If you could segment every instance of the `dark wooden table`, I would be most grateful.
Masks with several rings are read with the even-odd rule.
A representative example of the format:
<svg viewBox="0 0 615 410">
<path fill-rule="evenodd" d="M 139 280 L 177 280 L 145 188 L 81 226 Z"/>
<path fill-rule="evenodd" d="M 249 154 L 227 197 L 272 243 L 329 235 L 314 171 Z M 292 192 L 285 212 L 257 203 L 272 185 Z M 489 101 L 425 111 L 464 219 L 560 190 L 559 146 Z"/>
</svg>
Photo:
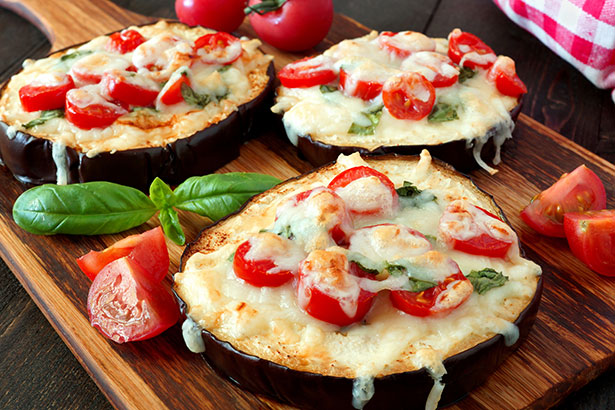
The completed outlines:
<svg viewBox="0 0 615 410">
<path fill-rule="evenodd" d="M 409 29 L 423 32 L 432 36 L 446 36 L 452 28 L 458 27 L 478 35 L 498 53 L 511 56 L 517 63 L 517 70 L 529 89 L 523 108 L 524 113 L 610 161 L 615 163 L 615 106 L 608 91 L 597 89 L 571 66 L 558 57 L 529 34 L 512 23 L 488 0 L 467 0 L 463 2 L 455 0 L 334 0 L 335 9 L 374 29 L 398 31 Z M 99 409 L 112 407 L 55 332 L 5 264 L 0 261 L 0 393 L 0 408 L 76 408 Z M 0 9 L 0 81 L 5 81 L 21 64 L 24 58 L 45 56 L 50 46 L 43 35 L 26 21 L 8 11 Z M 611 370 L 560 403 L 561 409 L 598 409 L 615 408 L 615 371 Z M 175 17 L 172 0 L 115 0 L 119 5 L 142 14 L 164 17 Z"/>
</svg>

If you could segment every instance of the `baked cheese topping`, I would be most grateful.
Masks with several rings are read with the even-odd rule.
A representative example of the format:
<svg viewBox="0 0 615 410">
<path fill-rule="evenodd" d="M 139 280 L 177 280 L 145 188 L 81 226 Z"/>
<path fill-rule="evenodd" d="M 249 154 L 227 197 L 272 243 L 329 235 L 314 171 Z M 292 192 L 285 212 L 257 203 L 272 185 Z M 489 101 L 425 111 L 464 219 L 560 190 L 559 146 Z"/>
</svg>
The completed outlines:
<svg viewBox="0 0 615 410">
<path fill-rule="evenodd" d="M 406 32 L 391 37 L 385 33 L 373 32 L 360 38 L 343 41 L 327 50 L 320 58 L 338 74 L 343 70 L 352 69 L 352 74 L 343 87 L 335 80 L 329 83 L 329 87 L 319 86 L 289 88 L 282 86 L 278 89 L 276 103 L 271 110 L 283 115 L 283 122 L 290 141 L 297 146 L 299 136 L 310 136 L 312 140 L 335 146 L 354 146 L 373 151 L 381 146 L 436 145 L 459 140 L 466 141 L 466 147 L 473 147 L 474 157 L 479 165 L 490 172 L 496 172 L 480 158 L 480 150 L 492 136 L 496 147 L 496 155 L 493 161 L 496 166 L 500 160 L 499 149 L 506 139 L 510 138 L 514 125 L 509 112 L 518 105 L 518 98 L 505 95 L 499 92 L 494 82 L 488 78 L 488 70 L 476 68 L 471 79 L 462 74 L 453 85 L 435 87 L 435 108 L 445 105 L 455 111 L 456 116 L 445 120 L 434 118 L 430 115 L 418 120 L 397 118 L 388 109 L 381 93 L 366 100 L 355 96 L 358 78 L 363 82 L 376 81 L 383 83 L 386 79 L 408 72 L 419 73 L 432 83 L 438 72 L 445 77 L 457 77 L 465 60 L 456 65 L 447 57 L 448 43 L 447 39 L 431 39 L 419 33 Z M 466 45 L 460 44 L 465 51 L 464 59 L 474 61 L 495 61 L 495 54 L 480 55 L 465 49 Z M 424 102 L 429 98 L 428 90 L 415 90 L 415 97 Z M 370 113 L 378 113 L 379 119 L 370 118 Z"/>
<path fill-rule="evenodd" d="M 418 161 L 395 159 L 365 161 L 357 154 L 339 158 L 337 163 L 259 196 L 238 215 L 220 223 L 200 239 L 200 250 L 189 258 L 182 271 L 175 275 L 175 289 L 187 306 L 187 316 L 199 326 L 241 351 L 297 370 L 355 379 L 353 393 L 355 407 L 361 408 L 373 394 L 373 378 L 427 367 L 435 381 L 429 403 L 436 403 L 444 387 L 441 380 L 446 371 L 442 363 L 444 359 L 470 348 L 498 334 L 504 334 L 508 344 L 513 344 L 518 334 L 514 321 L 534 297 L 541 271 L 538 265 L 521 257 L 516 246 L 503 258 L 472 255 L 451 249 L 440 235 L 440 221 L 450 203 L 461 201 L 476 204 L 494 214 L 499 213 L 488 196 L 478 190 L 467 180 L 431 163 L 431 158 L 425 150 Z M 397 211 L 388 215 L 352 215 L 349 246 L 340 247 L 331 241 L 311 242 L 308 238 L 325 230 L 327 222 L 317 220 L 328 213 L 321 212 L 332 204 L 334 212 L 340 207 L 324 187 L 341 171 L 358 166 L 370 166 L 388 176 L 397 188 L 409 180 L 418 188 L 431 194 L 418 201 L 402 203 Z M 436 302 L 436 308 L 451 313 L 421 317 L 409 315 L 394 307 L 389 299 L 389 290 L 405 290 L 410 284 L 408 276 L 362 277 L 347 274 L 350 263 L 355 261 L 370 269 L 388 264 L 405 265 L 414 279 L 439 282 L 458 269 L 465 275 L 490 267 L 509 278 L 505 283 L 483 294 L 473 293 L 468 280 L 449 281 Z M 233 271 L 232 256 L 240 243 L 257 239 L 262 230 L 284 236 L 302 248 L 304 259 L 299 264 L 299 290 L 291 281 L 279 287 L 254 287 L 239 279 Z M 372 307 L 362 321 L 342 328 L 314 318 L 304 310 L 308 299 L 307 288 L 314 288 L 334 294 L 344 312 L 351 317 L 357 310 L 357 295 L 364 291 L 377 293 Z M 266 256 L 279 265 L 287 264 L 289 259 L 283 252 L 272 252 L 263 248 L 255 259 Z M 323 195 L 327 200 L 310 201 L 296 199 L 309 190 L 308 198 Z M 291 228 L 284 233 L 278 229 L 287 224 Z"/>
<path fill-rule="evenodd" d="M 0 99 L 0 119 L 10 126 L 23 131 L 23 126 L 41 115 L 41 111 L 25 112 L 20 102 L 19 91 L 25 85 L 55 85 L 69 74 L 78 88 L 69 91 L 81 107 L 93 103 L 111 106 L 123 112 L 111 125 L 101 128 L 81 129 L 64 118 L 53 118 L 26 130 L 29 134 L 71 147 L 92 157 L 99 153 L 138 148 L 163 146 L 178 139 L 188 137 L 198 131 L 223 120 L 241 105 L 253 99 L 263 91 L 268 81 L 267 70 L 273 56 L 265 55 L 258 50 L 259 40 L 244 39 L 228 47 L 238 58 L 230 64 L 223 64 L 220 59 L 208 60 L 202 48 L 196 51 L 201 58 L 195 60 L 193 48 L 197 38 L 214 31 L 199 27 L 191 28 L 181 24 L 161 21 L 153 25 L 126 28 L 140 34 L 146 40 L 133 50 L 123 54 L 110 50 L 110 38 L 104 35 L 82 45 L 36 61 L 26 60 L 23 71 L 11 78 Z M 152 107 L 121 107 L 106 94 L 105 73 L 121 73 L 128 83 L 149 90 L 161 91 Z M 207 97 L 209 101 L 204 107 L 183 100 L 173 104 L 164 104 L 159 98 L 182 75 L 187 77 L 194 92 Z"/>
</svg>

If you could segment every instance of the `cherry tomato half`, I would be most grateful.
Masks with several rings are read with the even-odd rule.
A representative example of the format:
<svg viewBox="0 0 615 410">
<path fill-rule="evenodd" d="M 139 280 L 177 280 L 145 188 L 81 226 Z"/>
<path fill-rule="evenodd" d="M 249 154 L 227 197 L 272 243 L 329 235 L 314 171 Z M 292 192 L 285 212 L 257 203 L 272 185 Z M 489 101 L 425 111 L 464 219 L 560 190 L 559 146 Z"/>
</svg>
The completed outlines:
<svg viewBox="0 0 615 410">
<path fill-rule="evenodd" d="M 124 54 L 132 51 L 141 44 L 145 42 L 146 40 L 138 31 L 130 29 L 126 30 L 119 32 L 114 33 L 109 36 L 109 41 L 106 48 L 110 51 L 115 51 Z"/>
<path fill-rule="evenodd" d="M 94 53 L 80 58 L 73 64 L 69 72 L 73 78 L 78 87 L 87 84 L 95 84 L 100 82 L 104 73 L 111 67 L 118 70 L 125 70 L 131 66 L 131 63 L 127 60 L 117 55 L 102 53 Z"/>
<path fill-rule="evenodd" d="M 127 110 L 119 106 L 105 100 L 95 91 L 86 87 L 70 90 L 66 95 L 66 101 L 65 118 L 74 125 L 82 129 L 88 130 L 94 128 L 103 128 L 109 126 L 119 117 L 127 113 Z"/>
<path fill-rule="evenodd" d="M 399 119 L 419 120 L 427 116 L 431 111 L 435 103 L 435 88 L 423 75 L 411 72 L 404 72 L 404 73 L 391 77 L 386 82 L 383 89 L 383 101 L 385 106 L 392 116 Z"/>
<path fill-rule="evenodd" d="M 402 69 L 411 68 L 426 77 L 432 84 L 436 88 L 452 86 L 458 81 L 459 71 L 455 66 L 451 59 L 445 55 L 436 52 L 424 51 L 411 54 L 402 64 Z"/>
<path fill-rule="evenodd" d="M 394 185 L 388 177 L 375 169 L 365 166 L 359 166 L 345 170 L 332 179 L 328 186 L 328 188 L 334 191 L 345 201 L 347 206 L 351 213 L 356 214 L 390 214 L 392 210 L 397 209 L 399 202 L 399 198 Z M 378 181 L 375 184 L 374 178 Z M 372 196 L 368 197 L 370 193 Z"/>
<path fill-rule="evenodd" d="M 176 299 L 165 288 L 162 283 L 154 283 L 150 281 L 148 273 L 137 263 L 129 257 L 123 257 L 110 263 L 103 268 L 93 281 L 88 294 L 87 307 L 91 324 L 107 337 L 118 343 L 148 339 L 161 333 L 176 323 L 179 318 L 180 314 Z"/>
<path fill-rule="evenodd" d="M 330 250 L 316 250 L 311 252 L 305 260 L 300 264 L 297 282 L 297 293 L 299 306 L 314 318 L 340 326 L 346 326 L 361 320 L 371 308 L 375 294 L 360 288 L 357 279 L 351 274 L 350 266 L 346 257 L 343 253 Z"/>
<path fill-rule="evenodd" d="M 529 204 L 521 212 L 521 217 L 531 228 L 544 235 L 556 237 L 565 237 L 563 222 L 565 213 L 604 209 L 606 205 L 606 191 L 599 177 L 583 164 L 569 174 L 565 174 L 554 184 L 534 197 Z"/>
<path fill-rule="evenodd" d="M 464 200 L 457 200 L 450 203 L 445 210 L 440 220 L 439 231 L 444 241 L 455 249 L 469 254 L 500 258 L 504 258 L 513 244 L 517 239 L 515 234 L 510 227 L 499 218 L 491 213 Z"/>
<path fill-rule="evenodd" d="M 492 49 L 476 36 L 470 33 L 462 31 L 458 29 L 454 29 L 449 35 L 448 39 L 449 45 L 448 54 L 452 61 L 462 66 L 474 69 L 478 67 L 485 69 L 489 68 L 496 60 L 496 56 Z M 463 59 L 463 65 L 461 63 Z"/>
<path fill-rule="evenodd" d="M 586 264 L 591 269 L 600 274 L 607 276 L 615 276 L 615 210 L 598 210 L 596 211 L 578 212 L 566 213 L 564 216 L 564 228 L 569 245 L 574 255 Z"/>
<path fill-rule="evenodd" d="M 339 87 L 347 95 L 365 100 L 370 100 L 378 96 L 382 91 L 385 80 L 382 80 L 370 77 L 363 72 L 352 71 L 348 72 L 343 68 L 341 67 L 339 77 Z"/>
<path fill-rule="evenodd" d="M 279 287 L 293 278 L 293 272 L 298 266 L 299 260 L 297 260 L 297 266 L 292 270 L 280 268 L 271 257 L 282 256 L 290 251 L 291 244 L 285 239 L 271 233 L 264 233 L 240 244 L 236 251 L 233 261 L 233 269 L 236 275 L 250 284 L 259 287 Z M 255 248 L 257 252 L 264 252 L 268 255 L 263 258 L 249 258 L 250 254 Z"/>
<path fill-rule="evenodd" d="M 252 26 L 259 37 L 264 41 L 279 49 L 287 51 L 302 51 L 312 48 L 326 36 L 333 21 L 333 5 L 332 0 L 287 0 L 278 10 L 266 12 L 262 15 L 256 12 L 252 12 L 249 17 Z M 262 0 L 249 0 L 249 7 L 258 7 Z"/>
<path fill-rule="evenodd" d="M 378 41 L 379 46 L 390 53 L 400 58 L 405 58 L 416 52 L 425 51 L 435 51 L 436 47 L 436 41 L 421 33 L 410 31 L 405 31 L 397 33 L 386 31 L 379 34 Z"/>
<path fill-rule="evenodd" d="M 168 272 L 169 266 L 169 256 L 163 232 L 160 226 L 143 233 L 129 236 L 119 241 L 102 251 L 91 251 L 77 259 L 77 263 L 82 270 L 92 281 L 102 269 L 111 262 L 117 259 L 127 256 L 140 265 L 148 275 L 148 279 L 153 283 L 157 283 L 161 282 Z"/>
<path fill-rule="evenodd" d="M 102 83 L 108 94 L 112 99 L 129 105 L 140 106 L 149 106 L 153 104 L 160 90 L 157 84 L 151 80 L 145 78 L 141 78 L 126 76 L 119 72 L 118 71 L 108 72 L 103 75 Z"/>
<path fill-rule="evenodd" d="M 289 88 L 305 88 L 329 83 L 335 80 L 337 76 L 332 67 L 332 63 L 324 56 L 319 56 L 315 58 L 307 57 L 289 64 L 284 67 L 279 71 L 278 76 L 282 85 Z"/>
<path fill-rule="evenodd" d="M 21 87 L 19 91 L 19 97 L 23 109 L 28 112 L 43 110 L 49 110 L 61 108 L 65 105 L 65 101 L 66 93 L 75 87 L 73 80 L 70 75 L 58 75 L 52 74 L 49 76 L 41 76 L 43 81 L 38 81 Z"/>
<path fill-rule="evenodd" d="M 494 64 L 490 69 L 487 76 L 490 80 L 494 82 L 499 92 L 505 95 L 513 97 L 517 97 L 527 92 L 527 88 L 520 78 L 517 75 L 514 61 L 508 57 L 503 56 L 499 56 Z"/>
<path fill-rule="evenodd" d="M 182 22 L 191 26 L 198 25 L 220 31 L 227 32 L 231 32 L 237 29 L 241 24 L 245 17 L 244 10 L 247 4 L 247 0 L 175 0 L 175 9 L 178 19 Z"/>
<path fill-rule="evenodd" d="M 241 55 L 243 50 L 239 39 L 227 33 L 221 32 L 203 35 L 195 41 L 194 52 L 199 56 L 201 61 L 208 64 L 218 64 L 225 65 L 230 64 L 237 60 Z"/>
<path fill-rule="evenodd" d="M 186 75 L 180 75 L 175 79 L 171 78 L 168 83 L 163 90 L 160 91 L 160 96 L 159 98 L 162 103 L 166 105 L 171 105 L 179 103 L 185 101 L 181 92 L 181 88 L 182 84 L 191 85 L 190 78 Z"/>
</svg>

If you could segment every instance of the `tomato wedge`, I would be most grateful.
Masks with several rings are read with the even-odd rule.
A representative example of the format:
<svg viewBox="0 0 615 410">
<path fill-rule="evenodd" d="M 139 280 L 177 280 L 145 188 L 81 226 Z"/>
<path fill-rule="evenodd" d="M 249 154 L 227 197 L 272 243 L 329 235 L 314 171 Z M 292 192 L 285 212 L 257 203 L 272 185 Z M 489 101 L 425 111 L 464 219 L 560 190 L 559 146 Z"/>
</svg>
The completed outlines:
<svg viewBox="0 0 615 410">
<path fill-rule="evenodd" d="M 240 244 L 235 253 L 233 260 L 233 269 L 237 277 L 241 278 L 253 286 L 262 287 L 277 287 L 286 283 L 292 279 L 300 261 L 304 255 L 294 258 L 288 258 L 293 255 L 293 244 L 288 240 L 272 233 L 262 233 Z M 280 267 L 278 263 L 284 264 Z"/>
<path fill-rule="evenodd" d="M 107 337 L 118 343 L 148 339 L 161 333 L 176 323 L 180 316 L 180 312 L 176 299 L 165 288 L 162 283 L 155 283 L 150 280 L 148 274 L 139 264 L 129 257 L 122 257 L 110 263 L 103 268 L 93 281 L 88 294 L 87 307 L 91 324 Z"/>
<path fill-rule="evenodd" d="M 91 251 L 77 259 L 77 262 L 82 271 L 93 281 L 98 273 L 108 264 L 117 259 L 127 256 L 140 265 L 148 275 L 148 279 L 154 283 L 159 283 L 167 275 L 169 267 L 169 257 L 163 231 L 160 226 L 140 234 L 137 234 L 129 236 L 119 241 L 102 251 Z"/>
<path fill-rule="evenodd" d="M 564 218 L 564 230 L 570 247 L 574 255 L 586 264 L 589 268 L 602 275 L 609 276 L 615 276 L 615 210 L 598 210 L 594 211 L 565 213 Z"/>
<path fill-rule="evenodd" d="M 390 179 L 382 173 L 372 168 L 365 166 L 358 166 L 346 170 L 334 177 L 327 187 L 332 190 L 344 200 L 350 212 L 354 214 L 374 215 L 375 214 L 384 215 L 389 214 L 399 206 L 399 198 L 394 185 Z"/>
<path fill-rule="evenodd" d="M 606 192 L 601 180 L 597 175 L 583 164 L 569 174 L 565 174 L 553 185 L 533 198 L 530 203 L 521 212 L 521 217 L 531 228 L 544 235 L 556 237 L 565 237 L 563 222 L 565 213 L 604 209 L 606 205 Z"/>
<path fill-rule="evenodd" d="M 141 106 L 149 106 L 153 104 L 157 97 L 160 90 L 158 85 L 154 81 L 138 76 L 128 76 L 116 71 L 104 73 L 102 81 L 103 87 L 112 99 L 128 105 Z"/>
<path fill-rule="evenodd" d="M 378 96 L 382 91 L 385 80 L 379 80 L 363 72 L 352 71 L 348 72 L 343 66 L 340 70 L 339 79 L 339 86 L 347 95 L 365 100 L 370 100 Z"/>
<path fill-rule="evenodd" d="M 360 287 L 355 277 L 351 274 L 350 265 L 345 255 L 339 251 L 331 250 L 316 250 L 311 252 L 305 260 L 301 262 L 297 280 L 297 294 L 299 306 L 314 318 L 340 326 L 346 326 L 361 320 L 367 313 L 371 307 L 376 293 L 368 292 Z"/>
<path fill-rule="evenodd" d="M 514 61 L 508 57 L 503 56 L 499 56 L 493 66 L 489 70 L 487 76 L 490 80 L 494 82 L 499 92 L 505 95 L 513 97 L 517 97 L 523 94 L 527 93 L 527 88 L 520 78 L 517 75 Z"/>
<path fill-rule="evenodd" d="M 454 64 L 450 58 L 445 55 L 436 52 L 422 51 L 413 54 L 406 59 L 402 64 L 401 69 L 410 69 L 421 74 L 431 82 L 434 87 L 438 88 L 452 86 L 457 82 L 459 75 L 459 70 Z"/>
<path fill-rule="evenodd" d="M 110 51 L 115 51 L 124 54 L 128 52 L 132 51 L 138 46 L 146 41 L 144 37 L 140 33 L 135 30 L 127 29 L 120 32 L 113 33 L 109 37 L 109 41 L 106 48 Z"/>
<path fill-rule="evenodd" d="M 444 241 L 455 249 L 469 254 L 500 258 L 505 258 L 511 247 L 517 240 L 516 235 L 509 226 L 496 216 L 491 213 L 464 200 L 455 200 L 448 205 L 440 219 L 439 232 Z"/>
<path fill-rule="evenodd" d="M 186 73 L 173 78 L 173 75 L 169 80 L 169 81 L 161 91 L 160 90 L 159 98 L 162 103 L 166 105 L 171 105 L 179 103 L 184 101 L 184 99 L 181 90 L 182 84 L 191 85 L 190 80 Z"/>
<path fill-rule="evenodd" d="M 243 51 L 240 40 L 230 34 L 223 32 L 216 32 L 218 33 L 207 34 L 198 38 L 195 42 L 194 49 L 194 53 L 197 54 L 202 62 L 209 64 L 216 64 L 227 65 L 232 63 L 240 57 Z"/>
<path fill-rule="evenodd" d="M 459 29 L 454 29 L 449 35 L 448 39 L 449 45 L 448 54 L 452 61 L 461 66 L 472 68 L 479 68 L 488 69 L 496 60 L 496 56 L 492 49 L 476 36 L 467 32 L 463 32 Z"/>
<path fill-rule="evenodd" d="M 423 75 L 411 72 L 406 72 L 389 78 L 386 82 L 383 89 L 383 101 L 385 106 L 392 116 L 399 119 L 419 120 L 427 116 L 431 111 L 435 102 L 435 88 Z"/>
<path fill-rule="evenodd" d="M 65 118 L 74 125 L 82 129 L 88 130 L 94 128 L 103 128 L 109 126 L 119 117 L 127 113 L 127 110 L 119 106 L 104 100 L 99 93 L 99 89 L 95 86 L 88 86 L 70 90 L 66 95 L 66 101 Z"/>
<path fill-rule="evenodd" d="M 57 73 L 46 75 L 41 75 L 38 80 L 30 84 L 21 87 L 19 91 L 19 97 L 23 109 L 28 112 L 43 110 L 50 110 L 64 107 L 66 94 L 67 92 L 75 87 L 74 83 L 70 75 L 65 75 Z"/>
<path fill-rule="evenodd" d="M 410 31 L 405 31 L 397 33 L 386 31 L 379 34 L 378 41 L 379 46 L 393 55 L 400 58 L 404 58 L 416 52 L 423 51 L 435 51 L 436 47 L 436 41 L 421 33 Z"/>
<path fill-rule="evenodd" d="M 305 88 L 330 83 L 336 79 L 337 75 L 333 69 L 332 62 L 323 55 L 313 58 L 307 57 L 289 64 L 282 68 L 278 74 L 279 79 L 282 85 L 289 88 Z"/>
</svg>

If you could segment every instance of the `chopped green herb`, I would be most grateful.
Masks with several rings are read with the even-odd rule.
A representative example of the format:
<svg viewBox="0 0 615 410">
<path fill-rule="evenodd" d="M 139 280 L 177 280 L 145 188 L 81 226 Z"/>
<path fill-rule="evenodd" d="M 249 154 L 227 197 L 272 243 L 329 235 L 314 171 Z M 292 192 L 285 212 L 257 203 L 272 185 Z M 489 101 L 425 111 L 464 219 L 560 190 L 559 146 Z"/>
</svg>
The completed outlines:
<svg viewBox="0 0 615 410">
<path fill-rule="evenodd" d="M 396 190 L 399 196 L 406 197 L 413 197 L 418 195 L 423 191 L 419 189 L 413 184 L 414 183 L 408 181 L 404 181 L 402 187 L 397 188 Z"/>
<path fill-rule="evenodd" d="M 290 225 L 283 226 L 280 232 L 276 232 L 276 234 L 280 236 L 291 240 L 295 238 L 294 234 L 292 233 Z"/>
<path fill-rule="evenodd" d="M 65 54 L 59 58 L 61 61 L 65 61 L 73 59 L 87 55 L 93 53 L 93 50 L 80 50 L 67 54 Z"/>
<path fill-rule="evenodd" d="M 493 288 L 502 286 L 508 281 L 508 277 L 503 275 L 501 272 L 498 272 L 491 268 L 486 268 L 479 271 L 472 270 L 467 277 L 473 285 L 475 291 L 481 295 Z"/>
<path fill-rule="evenodd" d="M 190 86 L 185 83 L 181 83 L 181 93 L 183 98 L 188 104 L 201 107 L 202 108 L 206 106 L 211 101 L 211 97 L 207 94 L 199 94 L 194 91 Z"/>
<path fill-rule="evenodd" d="M 462 83 L 476 75 L 477 71 L 467 67 L 460 67 L 460 71 L 458 79 L 459 83 Z"/>
<path fill-rule="evenodd" d="M 370 122 L 370 125 L 361 125 L 353 122 L 347 133 L 353 134 L 364 135 L 373 135 L 376 127 L 379 123 L 382 114 L 383 104 L 360 114 L 363 116 Z"/>
<path fill-rule="evenodd" d="M 370 274 L 376 275 L 380 273 L 379 272 L 378 269 L 370 268 L 365 266 L 358 261 L 356 260 L 351 260 L 351 262 L 353 262 L 358 265 L 359 268 L 366 272 Z"/>
<path fill-rule="evenodd" d="M 148 107 L 136 106 L 132 108 L 131 112 L 152 111 L 151 112 L 155 113 L 159 113 L 160 111 L 154 107 Z"/>
<path fill-rule="evenodd" d="M 400 265 L 396 265 L 388 264 L 388 262 L 385 268 L 389 273 L 392 276 L 400 276 L 406 274 L 407 270 L 404 266 Z"/>
<path fill-rule="evenodd" d="M 442 102 L 437 102 L 428 117 L 428 121 L 433 122 L 444 122 L 451 121 L 459 119 L 457 112 L 457 106 Z"/>
<path fill-rule="evenodd" d="M 427 240 L 433 245 L 437 244 L 437 237 L 432 235 L 424 235 Z"/>
<path fill-rule="evenodd" d="M 320 85 L 320 92 L 324 94 L 333 92 L 337 91 L 337 87 L 329 85 Z"/>
<path fill-rule="evenodd" d="M 231 68 L 231 64 L 228 64 L 223 66 L 217 70 L 219 73 L 223 73 L 230 69 Z"/>
<path fill-rule="evenodd" d="M 23 125 L 24 129 L 29 129 L 42 124 L 51 119 L 56 118 L 60 118 L 64 117 L 64 111 L 60 109 L 50 110 L 42 111 L 39 118 L 33 120 Z"/>
<path fill-rule="evenodd" d="M 408 272 L 408 269 L 404 266 L 400 265 L 388 264 L 387 262 L 386 269 L 390 275 L 395 276 L 408 275 L 409 282 L 405 290 L 412 292 L 420 292 L 431 288 L 437 285 L 436 282 L 424 280 L 412 277 Z"/>
<path fill-rule="evenodd" d="M 232 262 L 234 261 L 234 259 L 236 252 L 232 252 L 228 258 L 227 257 L 227 261 Z"/>
<path fill-rule="evenodd" d="M 402 187 L 395 189 L 400 197 L 401 204 L 405 207 L 421 207 L 426 204 L 437 199 L 434 194 L 427 190 L 421 190 L 419 189 L 409 181 L 404 181 Z"/>
</svg>

